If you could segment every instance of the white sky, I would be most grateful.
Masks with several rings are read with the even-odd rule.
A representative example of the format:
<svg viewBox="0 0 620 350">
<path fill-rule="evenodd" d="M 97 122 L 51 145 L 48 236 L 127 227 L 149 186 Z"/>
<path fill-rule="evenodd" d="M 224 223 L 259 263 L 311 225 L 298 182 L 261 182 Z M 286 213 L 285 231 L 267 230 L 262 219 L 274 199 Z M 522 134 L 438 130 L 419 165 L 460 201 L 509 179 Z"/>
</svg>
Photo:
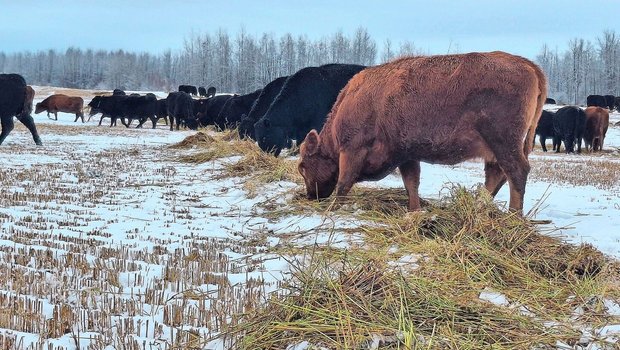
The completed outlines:
<svg viewBox="0 0 620 350">
<path fill-rule="evenodd" d="M 62 50 L 71 47 L 114 50 L 121 49 L 132 51 L 159 53 L 167 49 L 175 50 L 182 47 L 184 39 L 195 33 L 214 32 L 221 27 L 234 36 L 243 26 L 249 34 L 258 35 L 268 31 L 280 35 L 289 32 L 295 36 L 304 34 L 313 39 L 332 34 L 340 29 L 350 36 L 358 26 L 366 27 L 381 51 L 385 39 L 390 38 L 394 44 L 408 39 L 425 52 L 439 54 L 456 51 L 460 52 L 502 50 L 534 58 L 545 42 L 552 48 L 564 49 L 570 39 L 580 37 L 593 42 L 605 30 L 620 30 L 620 0 L 551 0 L 462 0 L 456 1 L 438 0 L 416 1 L 397 0 L 379 1 L 324 0 L 304 1 L 283 0 L 263 1 L 214 1 L 202 0 L 166 1 L 110 0 L 102 1 L 80 0 L 0 0 L 0 51 L 11 52 L 27 50 L 34 51 L 51 49 Z"/>
</svg>

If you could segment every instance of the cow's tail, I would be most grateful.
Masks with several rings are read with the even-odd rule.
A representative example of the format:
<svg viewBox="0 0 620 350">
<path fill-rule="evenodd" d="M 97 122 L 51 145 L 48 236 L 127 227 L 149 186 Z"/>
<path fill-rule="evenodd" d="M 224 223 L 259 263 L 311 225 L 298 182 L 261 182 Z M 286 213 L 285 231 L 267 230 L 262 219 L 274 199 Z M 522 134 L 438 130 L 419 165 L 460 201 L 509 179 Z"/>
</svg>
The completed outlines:
<svg viewBox="0 0 620 350">
<path fill-rule="evenodd" d="M 533 63 L 531 63 L 532 66 L 536 75 L 537 85 L 538 94 L 537 94 L 535 111 L 533 116 L 526 116 L 530 121 L 524 143 L 524 147 L 523 150 L 526 157 L 531 153 L 534 144 L 535 132 L 537 125 L 543 109 L 544 103 L 547 97 L 547 83 L 545 75 L 539 67 Z"/>
</svg>

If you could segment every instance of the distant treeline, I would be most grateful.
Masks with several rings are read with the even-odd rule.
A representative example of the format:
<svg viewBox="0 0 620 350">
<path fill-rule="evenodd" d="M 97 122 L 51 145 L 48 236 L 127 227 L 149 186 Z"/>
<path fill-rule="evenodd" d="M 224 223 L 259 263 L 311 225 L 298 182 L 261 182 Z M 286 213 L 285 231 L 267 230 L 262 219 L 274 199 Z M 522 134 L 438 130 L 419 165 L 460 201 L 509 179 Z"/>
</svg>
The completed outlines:
<svg viewBox="0 0 620 350">
<path fill-rule="evenodd" d="M 10 54 L 0 53 L 0 72 L 21 73 L 29 84 L 96 89 L 157 90 L 175 90 L 179 84 L 190 84 L 200 86 L 215 86 L 220 91 L 246 93 L 262 87 L 277 77 L 291 74 L 301 68 L 329 63 L 348 63 L 371 65 L 405 54 L 424 54 L 410 41 L 394 44 L 388 40 L 382 44 L 382 50 L 378 51 L 377 44 L 364 27 L 360 27 L 351 35 L 345 35 L 341 30 L 330 36 L 311 41 L 306 35 L 295 37 L 289 33 L 279 37 L 271 33 L 254 36 L 242 30 L 232 37 L 224 30 L 196 35 L 185 39 L 183 49 L 173 52 L 169 50 L 161 54 L 110 51 L 70 48 L 63 52 L 53 50 Z M 535 60 L 547 74 L 549 85 L 549 96 L 561 102 L 583 104 L 588 94 L 607 94 L 620 95 L 620 37 L 613 31 L 606 31 L 593 42 L 578 38 L 571 40 L 566 50 L 551 49 L 546 43 Z"/>
<path fill-rule="evenodd" d="M 124 51 L 83 50 L 78 48 L 69 48 L 64 53 L 53 50 L 12 54 L 0 53 L 0 72 L 15 72 L 23 75 L 29 84 L 96 89 L 157 90 L 175 90 L 179 84 L 189 84 L 201 86 L 216 86 L 218 91 L 246 93 L 262 87 L 279 76 L 291 74 L 304 67 L 332 63 L 354 63 L 372 66 L 377 61 L 377 45 L 364 28 L 358 28 L 353 35 L 347 36 L 341 31 L 318 40 L 311 40 L 304 36 L 294 37 L 290 33 L 277 38 L 274 34 L 264 34 L 257 38 L 242 30 L 232 37 L 224 30 L 185 38 L 184 48 L 177 52 L 167 51 L 159 55 L 148 53 L 136 53 Z M 395 48 L 388 40 L 384 45 L 383 61 L 397 55 L 414 53 L 414 45 L 407 41 Z"/>
<path fill-rule="evenodd" d="M 569 41 L 567 49 L 563 51 L 553 50 L 545 44 L 536 58 L 536 61 L 546 73 L 548 79 L 549 95 L 560 102 L 572 104 L 585 104 L 586 97 L 591 94 L 606 95 L 610 94 L 616 96 L 620 95 L 620 37 L 613 31 L 604 31 L 602 35 L 596 38 L 594 43 L 578 38 Z"/>
</svg>

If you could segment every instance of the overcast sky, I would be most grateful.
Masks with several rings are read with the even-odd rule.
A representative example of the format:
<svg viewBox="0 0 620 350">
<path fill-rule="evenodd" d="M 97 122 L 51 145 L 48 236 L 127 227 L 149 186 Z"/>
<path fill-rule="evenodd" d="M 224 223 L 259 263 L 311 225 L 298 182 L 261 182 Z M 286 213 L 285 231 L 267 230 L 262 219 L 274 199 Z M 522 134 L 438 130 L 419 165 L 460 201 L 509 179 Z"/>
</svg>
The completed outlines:
<svg viewBox="0 0 620 350">
<path fill-rule="evenodd" d="M 287 0 L 214 1 L 204 0 L 165 1 L 111 0 L 100 1 L 80 0 L 0 0 L 0 50 L 8 53 L 27 50 L 34 51 L 51 49 L 64 50 L 69 47 L 115 50 L 120 49 L 141 52 L 160 53 L 167 49 L 178 50 L 192 33 L 216 32 L 219 27 L 234 35 L 243 27 L 250 34 L 258 35 L 269 32 L 279 35 L 289 32 L 295 36 L 303 34 L 314 40 L 341 30 L 349 36 L 360 26 L 365 27 L 377 43 L 380 52 L 387 38 L 397 45 L 401 40 L 410 40 L 420 49 L 433 55 L 457 51 L 461 52 L 502 50 L 534 58 L 545 42 L 552 48 L 565 49 L 569 40 L 577 37 L 592 41 L 605 30 L 615 30 L 620 35 L 620 0 L 549 0 L 438 0 L 416 1 L 396 0 L 376 1 L 322 0 L 299 1 Z"/>
</svg>

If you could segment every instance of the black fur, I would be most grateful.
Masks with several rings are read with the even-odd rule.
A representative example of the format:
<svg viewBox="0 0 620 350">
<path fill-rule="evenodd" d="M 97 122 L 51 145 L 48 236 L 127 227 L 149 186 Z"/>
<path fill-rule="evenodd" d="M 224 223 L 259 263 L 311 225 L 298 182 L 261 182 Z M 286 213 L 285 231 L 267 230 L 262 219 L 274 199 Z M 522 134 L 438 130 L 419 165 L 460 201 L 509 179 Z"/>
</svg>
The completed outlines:
<svg viewBox="0 0 620 350">
<path fill-rule="evenodd" d="M 604 95 L 604 96 L 606 103 L 606 109 L 607 107 L 610 111 L 614 109 L 615 100 L 615 96 L 611 95 Z"/>
<path fill-rule="evenodd" d="M 194 101 L 191 96 L 187 93 L 183 92 L 171 92 L 167 97 L 167 110 L 169 118 L 170 123 L 170 130 L 172 131 L 176 121 L 176 129 L 179 130 L 180 125 L 182 122 L 184 123 L 188 120 L 194 119 Z"/>
<path fill-rule="evenodd" d="M 272 152 L 277 156 L 283 148 L 290 147 L 291 141 L 296 140 L 300 144 L 310 130 L 315 129 L 320 132 L 327 116 L 340 91 L 354 75 L 366 67 L 365 66 L 345 64 L 330 64 L 317 67 L 309 67 L 302 69 L 289 77 L 264 116 L 255 123 L 255 136 L 262 150 Z"/>
<path fill-rule="evenodd" d="M 554 135 L 555 137 L 554 127 L 553 122 L 554 114 L 555 113 L 543 110 L 535 131 L 536 135 L 539 135 L 540 144 L 544 152 L 547 152 L 546 143 L 546 138 L 551 138 L 555 140 Z M 554 152 L 556 149 L 556 145 L 554 140 L 553 148 Z"/>
<path fill-rule="evenodd" d="M 243 115 L 249 113 L 252 106 L 263 90 L 259 89 L 251 93 L 245 95 L 235 96 L 227 100 L 223 106 L 220 112 L 213 122 L 217 129 L 221 129 L 236 128 L 239 124 Z"/>
<path fill-rule="evenodd" d="M 596 106 L 604 108 L 607 108 L 607 103 L 605 97 L 600 95 L 590 95 L 588 96 L 587 97 L 587 106 Z"/>
<path fill-rule="evenodd" d="M 241 138 L 248 137 L 255 139 L 254 130 L 254 125 L 266 112 L 282 88 L 288 76 L 284 76 L 276 79 L 269 83 L 264 87 L 247 115 L 241 119 L 239 126 L 239 133 Z"/>
<path fill-rule="evenodd" d="M 26 88 L 26 83 L 23 77 L 17 74 L 0 74 L 0 121 L 2 130 L 0 134 L 0 144 L 4 143 L 3 142 L 14 127 L 13 117 L 17 117 L 19 121 L 27 127 L 31 133 L 34 141 L 37 145 L 41 145 L 42 143 L 31 114 L 31 109 L 32 101 L 27 99 Z"/>
<path fill-rule="evenodd" d="M 189 85 L 179 85 L 178 90 L 180 92 L 184 92 L 195 96 L 198 94 L 197 89 L 195 86 Z"/>
<path fill-rule="evenodd" d="M 558 110 L 555 114 L 553 120 L 554 134 L 554 148 L 556 144 L 557 146 L 556 152 L 560 152 L 561 141 L 564 142 L 566 153 L 574 153 L 574 143 L 577 142 L 577 152 L 581 153 L 581 144 L 585 127 L 586 118 L 585 113 L 581 108 L 574 106 L 567 106 Z"/>
<path fill-rule="evenodd" d="M 546 98 L 545 103 L 546 104 L 556 104 L 556 100 L 552 98 L 548 98 L 550 97 Z"/>
</svg>

